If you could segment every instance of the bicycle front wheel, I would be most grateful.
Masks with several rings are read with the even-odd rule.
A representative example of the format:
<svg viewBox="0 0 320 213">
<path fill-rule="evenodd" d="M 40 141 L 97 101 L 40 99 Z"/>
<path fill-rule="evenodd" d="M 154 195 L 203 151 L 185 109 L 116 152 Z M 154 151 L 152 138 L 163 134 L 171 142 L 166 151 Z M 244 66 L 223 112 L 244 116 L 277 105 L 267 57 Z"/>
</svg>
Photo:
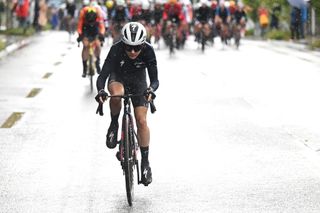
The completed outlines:
<svg viewBox="0 0 320 213">
<path fill-rule="evenodd" d="M 94 59 L 93 55 L 90 55 L 89 58 L 89 73 L 90 87 L 90 91 L 93 92 L 93 75 L 95 74 Z"/>
<path fill-rule="evenodd" d="M 129 115 L 125 115 L 124 140 L 124 171 L 125 175 L 126 191 L 128 203 L 131 207 L 134 196 L 134 186 L 133 182 L 134 178 L 133 170 L 134 164 L 135 163 L 133 159 L 132 152 L 133 147 L 131 146 L 132 134 Z"/>
</svg>

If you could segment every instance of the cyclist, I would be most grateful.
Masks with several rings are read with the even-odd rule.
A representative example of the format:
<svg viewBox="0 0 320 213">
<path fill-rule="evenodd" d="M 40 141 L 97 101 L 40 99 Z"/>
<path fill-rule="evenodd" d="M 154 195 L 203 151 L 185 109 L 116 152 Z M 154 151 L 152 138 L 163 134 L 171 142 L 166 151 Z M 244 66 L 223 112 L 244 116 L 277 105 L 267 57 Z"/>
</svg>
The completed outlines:
<svg viewBox="0 0 320 213">
<path fill-rule="evenodd" d="M 150 42 L 151 38 L 152 27 L 151 29 L 152 12 L 150 7 L 150 3 L 148 1 L 144 0 L 142 3 L 141 20 L 139 22 L 143 24 L 147 31 L 147 42 L 151 43 Z"/>
<path fill-rule="evenodd" d="M 89 5 L 82 8 L 79 15 L 78 26 L 77 30 L 79 35 L 77 39 L 78 42 L 82 41 L 83 45 L 82 55 L 83 65 L 83 72 L 82 77 L 86 77 L 87 62 L 89 55 L 89 42 L 91 41 L 96 42 L 95 46 L 96 66 L 97 71 L 99 74 L 101 69 L 100 66 L 100 60 L 101 44 L 104 40 L 105 28 L 104 24 L 104 20 L 101 9 L 96 6 L 96 2 L 92 1 Z"/>
<path fill-rule="evenodd" d="M 142 9 L 142 5 L 140 0 L 136 0 L 131 2 L 131 6 L 129 10 L 129 11 L 131 18 L 132 21 L 139 21 L 139 20 L 141 16 Z"/>
<path fill-rule="evenodd" d="M 240 31 L 241 33 L 242 38 L 244 35 L 245 29 L 247 18 L 246 12 L 244 11 L 244 7 L 242 3 L 240 2 L 239 2 L 236 7 L 236 10 L 234 14 L 234 19 L 237 27 L 238 26 L 239 26 L 241 31 Z"/>
<path fill-rule="evenodd" d="M 67 30 L 68 32 L 73 34 L 75 30 L 75 12 L 77 8 L 76 9 L 76 5 L 74 1 L 75 0 L 67 0 L 66 6 L 67 22 Z"/>
<path fill-rule="evenodd" d="M 126 2 L 123 0 L 117 0 L 116 3 L 115 7 L 111 14 L 112 27 L 112 31 L 113 43 L 116 43 L 120 38 L 120 31 L 121 29 L 127 21 L 131 19 L 130 15 Z"/>
<path fill-rule="evenodd" d="M 200 39 L 200 31 L 203 30 L 205 38 L 209 38 L 210 32 L 210 26 L 209 22 L 211 17 L 211 11 L 209 6 L 208 5 L 209 2 L 206 0 L 200 0 L 199 4 L 200 2 L 199 9 L 198 7 L 195 11 L 195 24 L 194 31 L 196 39 L 196 41 L 199 41 Z"/>
<path fill-rule="evenodd" d="M 105 61 L 101 72 L 97 80 L 97 90 L 99 91 L 96 98 L 100 103 L 104 102 L 107 93 L 104 90 L 106 81 L 108 78 L 108 89 L 111 95 L 123 95 L 125 91 L 125 88 L 130 88 L 130 92 L 134 94 L 145 94 L 147 98 L 158 88 L 159 84 L 156 58 L 154 50 L 150 44 L 146 42 L 146 29 L 141 23 L 135 22 L 129 22 L 122 28 L 121 35 L 121 40 L 113 45 L 110 50 Z M 152 175 L 148 157 L 149 150 L 150 134 L 146 119 L 148 107 L 148 100 L 142 96 L 132 97 L 132 100 L 137 127 L 137 131 L 142 158 L 141 162 L 142 182 L 146 186 L 152 182 Z M 108 148 L 115 148 L 117 144 L 117 138 L 119 125 L 118 120 L 121 109 L 121 98 L 111 98 L 110 102 L 111 122 L 106 137 L 106 144 Z M 148 88 L 146 76 L 146 69 L 147 67 L 150 84 Z"/>
<path fill-rule="evenodd" d="M 164 24 L 164 38 L 167 42 L 170 34 L 170 30 L 173 26 L 172 25 L 174 22 L 177 26 L 177 33 L 176 31 L 177 39 L 177 49 L 181 48 L 180 47 L 180 44 L 183 44 L 183 33 L 184 31 L 187 27 L 184 14 L 183 11 L 182 4 L 176 0 L 168 0 L 168 2 L 164 4 L 163 18 Z"/>
<path fill-rule="evenodd" d="M 229 36 L 229 24 L 231 20 L 230 12 L 228 8 L 224 5 L 228 3 L 226 2 L 223 1 L 223 0 L 219 2 L 219 6 L 216 9 L 215 20 L 215 24 L 218 30 L 219 31 L 220 31 L 221 40 L 227 43 L 227 39 Z"/>
<path fill-rule="evenodd" d="M 152 34 L 154 37 L 154 42 L 158 44 L 158 49 L 159 47 L 159 42 L 162 32 L 162 28 L 163 20 L 162 22 L 163 9 L 163 5 L 161 1 L 162 0 L 155 0 L 155 3 L 154 8 L 152 12 L 152 18 L 151 22 L 152 26 Z"/>
</svg>

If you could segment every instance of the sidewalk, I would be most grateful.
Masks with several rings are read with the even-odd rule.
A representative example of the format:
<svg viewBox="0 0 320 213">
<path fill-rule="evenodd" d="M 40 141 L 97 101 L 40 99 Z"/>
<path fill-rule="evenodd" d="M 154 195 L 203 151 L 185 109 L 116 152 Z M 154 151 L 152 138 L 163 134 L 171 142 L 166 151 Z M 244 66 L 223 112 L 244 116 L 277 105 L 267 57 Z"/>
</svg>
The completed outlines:
<svg viewBox="0 0 320 213">
<path fill-rule="evenodd" d="M 0 39 L 3 43 L 4 42 L 6 47 L 2 50 L 0 52 L 0 59 L 1 59 L 6 56 L 19 49 L 31 43 L 32 37 L 15 36 L 1 35 L 0 34 Z"/>
</svg>

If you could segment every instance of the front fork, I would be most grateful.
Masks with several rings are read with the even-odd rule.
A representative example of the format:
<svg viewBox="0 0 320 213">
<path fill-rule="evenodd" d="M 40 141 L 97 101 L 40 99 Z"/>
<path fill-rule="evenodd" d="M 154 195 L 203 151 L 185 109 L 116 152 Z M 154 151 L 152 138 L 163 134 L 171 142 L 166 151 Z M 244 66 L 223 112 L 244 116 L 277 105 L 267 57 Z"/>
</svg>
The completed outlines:
<svg viewBox="0 0 320 213">
<path fill-rule="evenodd" d="M 130 139 L 132 150 L 131 159 L 130 159 L 135 166 L 136 166 L 137 172 L 137 181 L 139 185 L 141 182 L 140 175 L 140 171 L 139 162 L 137 158 L 137 153 L 139 150 L 138 141 L 136 140 L 137 136 L 135 132 L 133 130 L 133 126 L 129 127 L 129 137 L 131 137 L 131 141 Z M 123 145 L 125 138 L 125 131 L 126 119 L 129 119 L 129 124 L 133 125 L 133 119 L 131 115 L 129 114 L 127 114 L 123 119 L 122 125 L 121 138 L 119 142 L 119 152 L 117 153 L 117 157 L 121 164 L 122 168 L 123 170 L 124 168 L 124 143 Z"/>
</svg>

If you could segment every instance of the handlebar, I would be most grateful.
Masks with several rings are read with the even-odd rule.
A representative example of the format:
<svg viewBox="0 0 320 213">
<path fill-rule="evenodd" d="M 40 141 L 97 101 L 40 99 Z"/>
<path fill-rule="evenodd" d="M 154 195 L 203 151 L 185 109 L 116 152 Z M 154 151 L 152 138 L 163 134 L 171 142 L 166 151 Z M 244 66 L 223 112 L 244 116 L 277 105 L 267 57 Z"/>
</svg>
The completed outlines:
<svg viewBox="0 0 320 213">
<path fill-rule="evenodd" d="M 100 46 L 103 47 L 104 43 L 105 42 L 101 42 L 100 40 Z M 80 42 L 78 42 L 78 47 L 80 47 Z"/>
<path fill-rule="evenodd" d="M 100 42 L 100 46 L 103 47 L 104 43 L 104 40 L 100 40 L 98 37 L 98 36 L 94 37 L 88 37 L 90 43 L 92 43 L 96 41 L 97 38 Z M 80 46 L 81 41 L 82 43 L 83 38 L 80 39 L 82 40 L 78 40 L 77 38 L 78 46 L 79 48 Z"/>
<path fill-rule="evenodd" d="M 109 95 L 105 97 L 109 98 L 113 98 L 112 97 L 116 98 L 120 98 L 124 99 L 133 97 L 144 96 L 144 95 L 127 94 L 123 95 Z M 98 114 L 101 116 L 103 116 L 104 115 L 103 110 L 103 103 L 99 102 L 98 109 L 97 107 L 96 114 L 100 113 Z M 155 113 L 156 112 L 156 108 L 154 104 L 154 98 L 147 102 L 150 104 L 150 109 L 151 113 Z"/>
</svg>

